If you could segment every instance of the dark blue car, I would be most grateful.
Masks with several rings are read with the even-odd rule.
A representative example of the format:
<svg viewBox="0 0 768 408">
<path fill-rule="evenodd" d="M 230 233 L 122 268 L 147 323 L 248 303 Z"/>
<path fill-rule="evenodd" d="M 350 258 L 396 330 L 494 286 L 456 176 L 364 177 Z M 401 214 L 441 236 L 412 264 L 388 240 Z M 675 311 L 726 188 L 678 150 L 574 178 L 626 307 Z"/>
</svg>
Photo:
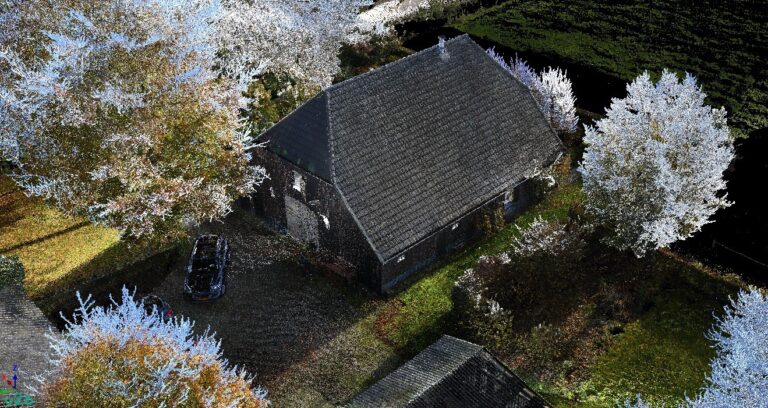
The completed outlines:
<svg viewBox="0 0 768 408">
<path fill-rule="evenodd" d="M 225 275 L 229 260 L 229 247 L 228 242 L 223 236 L 209 234 L 199 236 L 196 240 L 187 267 L 184 290 L 186 295 L 193 300 L 211 300 L 221 297 L 225 291 Z"/>
</svg>

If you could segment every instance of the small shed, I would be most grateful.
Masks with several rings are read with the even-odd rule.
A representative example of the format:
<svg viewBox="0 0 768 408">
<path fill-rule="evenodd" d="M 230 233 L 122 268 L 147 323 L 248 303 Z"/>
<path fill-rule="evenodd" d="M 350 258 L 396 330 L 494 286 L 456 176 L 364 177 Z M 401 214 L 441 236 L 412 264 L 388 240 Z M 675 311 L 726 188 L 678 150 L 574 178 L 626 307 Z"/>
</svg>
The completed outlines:
<svg viewBox="0 0 768 408">
<path fill-rule="evenodd" d="M 503 364 L 481 346 L 453 337 L 445 335 L 411 360 L 354 398 L 349 405 L 350 408 L 460 408 L 549 408 L 548 403 L 530 388 Z"/>
</svg>

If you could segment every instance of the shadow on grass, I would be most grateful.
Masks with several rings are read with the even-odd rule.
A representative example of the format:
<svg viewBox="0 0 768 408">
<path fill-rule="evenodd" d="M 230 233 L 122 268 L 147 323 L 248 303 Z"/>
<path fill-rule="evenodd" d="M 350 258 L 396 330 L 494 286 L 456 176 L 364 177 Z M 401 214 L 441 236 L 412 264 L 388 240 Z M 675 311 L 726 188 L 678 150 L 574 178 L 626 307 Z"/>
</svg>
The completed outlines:
<svg viewBox="0 0 768 408">
<path fill-rule="evenodd" d="M 709 363 L 714 354 L 711 344 L 705 337 L 705 333 L 711 329 L 715 315 L 721 313 L 728 300 L 742 285 L 734 278 L 715 274 L 671 252 L 666 251 L 656 255 L 650 262 L 656 269 L 649 271 L 644 284 L 638 288 L 638 296 L 652 300 L 646 312 L 639 314 L 627 322 L 622 333 L 616 336 L 610 348 L 597 359 L 584 388 L 582 399 L 607 405 L 643 394 L 644 400 L 654 405 L 673 405 L 682 400 L 686 394 L 690 396 L 695 395 L 704 384 L 705 377 L 709 371 Z"/>
<path fill-rule="evenodd" d="M 0 195 L 0 230 L 11 227 L 18 221 L 24 218 L 19 211 L 21 204 L 19 200 L 13 199 L 13 195 L 17 193 L 22 194 L 17 191 L 12 191 Z"/>
<path fill-rule="evenodd" d="M 79 266 L 65 277 L 56 281 L 55 286 L 51 284 L 36 291 L 39 295 L 33 300 L 59 329 L 63 329 L 64 324 L 59 311 L 69 318 L 78 306 L 76 295 L 78 291 L 85 297 L 90 293 L 98 304 L 109 304 L 109 295 L 118 296 L 123 285 L 129 288 L 151 288 L 159 284 L 179 260 L 183 245 L 178 245 L 151 254 L 151 248 L 147 248 L 145 253 L 137 252 L 135 261 L 121 264 L 117 260 L 124 259 L 124 253 L 127 249 L 126 244 L 121 242 L 108 248 L 85 264 Z"/>
<path fill-rule="evenodd" d="M 87 221 L 83 221 L 65 228 L 45 235 L 37 238 L 19 243 L 8 247 L 0 248 L 0 255 L 4 254 L 32 245 L 40 243 L 45 241 L 77 230 L 86 226 L 91 225 L 91 223 Z M 19 217 L 20 220 L 23 217 Z"/>
</svg>

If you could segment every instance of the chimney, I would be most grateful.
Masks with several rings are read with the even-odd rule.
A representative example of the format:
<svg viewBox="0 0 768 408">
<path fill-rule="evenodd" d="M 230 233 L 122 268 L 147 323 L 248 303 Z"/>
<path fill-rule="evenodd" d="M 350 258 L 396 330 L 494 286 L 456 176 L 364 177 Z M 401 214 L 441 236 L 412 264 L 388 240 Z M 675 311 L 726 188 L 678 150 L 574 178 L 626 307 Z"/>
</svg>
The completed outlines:
<svg viewBox="0 0 768 408">
<path fill-rule="evenodd" d="M 441 35 L 441 36 L 438 37 L 438 48 L 441 59 L 445 60 L 449 58 L 450 58 L 445 43 L 445 37 Z"/>
</svg>

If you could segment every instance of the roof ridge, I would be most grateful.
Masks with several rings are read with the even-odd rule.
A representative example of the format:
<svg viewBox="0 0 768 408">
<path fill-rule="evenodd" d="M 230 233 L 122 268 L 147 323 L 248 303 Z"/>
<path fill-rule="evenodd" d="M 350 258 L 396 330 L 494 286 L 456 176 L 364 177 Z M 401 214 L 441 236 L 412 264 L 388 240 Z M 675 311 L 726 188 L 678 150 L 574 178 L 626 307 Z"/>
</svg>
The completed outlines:
<svg viewBox="0 0 768 408">
<path fill-rule="evenodd" d="M 522 81 L 502 66 L 498 62 L 491 58 L 486 49 L 483 49 L 480 45 L 473 41 L 471 42 L 480 49 L 497 68 L 517 82 L 521 84 L 528 92 L 533 100 L 536 101 L 533 95 L 532 91 L 529 87 L 522 83 Z M 561 147 L 565 150 L 565 147 L 557 132 L 552 124 L 541 109 L 538 109 L 548 126 L 558 137 L 557 138 Z M 537 105 L 538 108 L 538 102 Z"/>
<path fill-rule="evenodd" d="M 329 92 L 338 88 L 374 74 L 380 73 L 395 66 L 397 66 L 406 61 L 421 55 L 425 54 L 430 51 L 439 47 L 439 43 L 419 51 L 415 52 L 395 61 L 386 64 L 350 78 L 332 85 L 322 91 L 323 92 Z M 445 40 L 446 45 L 450 43 L 465 39 L 469 39 L 473 43 L 479 47 L 471 38 L 468 34 L 461 34 L 461 35 Z"/>
<path fill-rule="evenodd" d="M 297 107 L 292 111 L 256 136 L 254 139 L 257 139 L 265 134 L 272 128 L 285 121 L 304 106 L 313 100 L 327 95 L 330 91 L 338 88 L 345 84 L 351 83 L 361 78 L 384 71 L 387 67 L 395 66 L 402 62 L 417 56 L 422 55 L 431 50 L 437 48 L 440 44 L 435 45 L 408 55 L 402 58 L 353 77 L 334 84 L 326 88 L 322 89 L 316 94 Z M 446 44 L 466 38 L 479 47 L 471 38 L 468 34 L 463 34 L 446 40 Z M 326 115 L 330 117 L 330 102 L 328 97 L 326 105 Z M 332 137 L 332 135 L 329 128 L 329 137 Z"/>
<path fill-rule="evenodd" d="M 546 408 L 550 408 L 549 403 L 538 393 L 532 388 L 509 367 L 495 355 L 483 346 L 478 345 L 481 349 L 483 353 L 487 356 L 503 369 L 503 370 L 511 375 L 514 379 L 516 381 L 523 385 L 522 389 L 520 392 L 530 399 L 537 400 Z"/>
<path fill-rule="evenodd" d="M 353 221 L 380 262 L 384 262 L 383 256 L 368 234 L 368 230 L 364 227 L 355 213 L 354 209 L 350 205 L 344 193 L 339 187 L 336 181 L 335 151 L 335 139 L 333 136 L 331 114 L 331 94 L 323 92 L 325 95 L 327 122 L 328 146 L 329 151 L 330 171 L 331 184 L 341 200 L 351 217 Z"/>
<path fill-rule="evenodd" d="M 413 402 L 444 381 L 445 379 L 454 374 L 460 369 L 469 363 L 470 359 L 476 357 L 478 354 L 485 353 L 489 354 L 485 348 L 477 344 L 445 334 L 441 338 L 423 350 L 423 352 L 435 346 L 442 341 L 450 341 L 456 343 L 461 343 L 466 346 L 471 346 L 472 352 L 470 356 L 462 360 L 454 367 L 441 376 L 437 381 L 430 384 L 413 395 L 413 397 L 407 402 L 409 403 Z M 412 361 L 413 359 L 406 363 L 406 365 Z"/>
<path fill-rule="evenodd" d="M 458 342 L 463 343 L 477 349 L 484 349 L 484 347 L 478 344 L 471 342 L 467 340 L 446 334 L 445 334 L 437 341 L 445 339 Z"/>
</svg>

